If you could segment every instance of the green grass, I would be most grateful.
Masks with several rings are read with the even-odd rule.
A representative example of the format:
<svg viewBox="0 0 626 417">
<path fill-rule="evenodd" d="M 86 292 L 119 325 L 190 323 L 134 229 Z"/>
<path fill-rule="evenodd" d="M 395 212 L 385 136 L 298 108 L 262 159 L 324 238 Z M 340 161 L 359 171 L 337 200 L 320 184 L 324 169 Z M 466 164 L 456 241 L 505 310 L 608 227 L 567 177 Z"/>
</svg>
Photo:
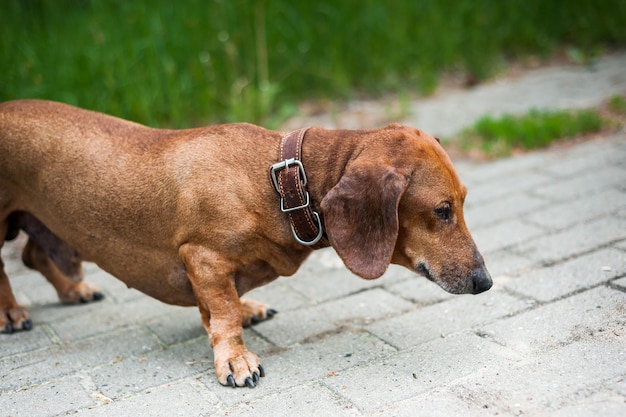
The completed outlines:
<svg viewBox="0 0 626 417">
<path fill-rule="evenodd" d="M 364 94 L 371 96 L 388 92 L 406 96 L 433 91 L 444 71 L 463 71 L 478 81 L 491 75 L 509 59 L 530 55 L 545 59 L 564 47 L 582 64 L 605 49 L 626 46 L 626 1 L 620 0 L 401 0 L 384 2 L 377 0 L 322 0 L 314 1 L 268 0 L 107 0 L 4 0 L 0 13 L 0 101 L 30 97 L 53 99 L 118 115 L 151 125 L 181 127 L 224 121 L 252 121 L 272 126 L 291 113 L 301 100 L 322 99 L 341 100 Z"/>
<path fill-rule="evenodd" d="M 598 110 L 593 109 L 574 111 L 544 111 L 535 109 L 526 114 L 517 116 L 505 115 L 496 118 L 488 116 L 482 117 L 471 127 L 463 131 L 456 139 L 463 151 L 468 152 L 472 149 L 480 149 L 484 156 L 491 157 L 509 156 L 514 149 L 527 150 L 545 147 L 559 139 L 570 138 L 600 131 L 611 124 L 609 120 L 602 117 Z"/>
<path fill-rule="evenodd" d="M 621 114 L 625 116 L 626 116 L 626 98 L 623 96 L 617 95 L 613 95 L 615 96 L 611 97 L 608 103 L 608 110 L 615 113 Z"/>
</svg>

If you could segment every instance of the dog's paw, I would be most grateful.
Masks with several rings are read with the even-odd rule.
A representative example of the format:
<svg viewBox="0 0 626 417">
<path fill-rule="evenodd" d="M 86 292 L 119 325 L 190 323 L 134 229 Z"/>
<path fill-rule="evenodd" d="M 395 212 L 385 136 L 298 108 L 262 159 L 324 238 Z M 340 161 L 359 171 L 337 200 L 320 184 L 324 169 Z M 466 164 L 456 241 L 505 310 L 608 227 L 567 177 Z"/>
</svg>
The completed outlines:
<svg viewBox="0 0 626 417">
<path fill-rule="evenodd" d="M 70 304 L 87 303 L 93 301 L 98 301 L 104 298 L 104 295 L 98 287 L 88 282 L 82 281 L 83 282 L 72 283 L 66 287 L 63 291 L 58 293 L 60 301 L 65 304 Z"/>
<path fill-rule="evenodd" d="M 9 308 L 0 308 L 0 333 L 10 334 L 16 331 L 25 330 L 31 330 L 33 326 L 28 312 L 25 307 L 17 306 L 7 307 Z"/>
<path fill-rule="evenodd" d="M 223 386 L 255 388 L 260 378 L 265 376 L 264 370 L 260 363 L 259 358 L 253 353 L 249 351 L 243 346 L 224 345 L 223 347 L 218 345 L 214 346 L 215 362 L 215 367 L 218 379 Z"/>
<path fill-rule="evenodd" d="M 267 305 L 253 300 L 247 299 L 241 299 L 242 307 L 242 326 L 247 327 L 253 325 L 270 318 L 277 314 L 277 311 L 268 307 Z"/>
</svg>

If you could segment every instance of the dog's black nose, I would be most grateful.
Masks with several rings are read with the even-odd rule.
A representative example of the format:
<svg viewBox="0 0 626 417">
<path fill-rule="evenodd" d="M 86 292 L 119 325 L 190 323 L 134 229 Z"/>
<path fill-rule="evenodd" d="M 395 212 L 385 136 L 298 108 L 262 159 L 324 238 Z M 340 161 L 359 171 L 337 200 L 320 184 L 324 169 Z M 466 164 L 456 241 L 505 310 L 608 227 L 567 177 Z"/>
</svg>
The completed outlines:
<svg viewBox="0 0 626 417">
<path fill-rule="evenodd" d="M 485 268 L 481 268 L 474 271 L 472 275 L 473 294 L 478 294 L 488 290 L 491 288 L 493 283 L 489 273 Z"/>
</svg>

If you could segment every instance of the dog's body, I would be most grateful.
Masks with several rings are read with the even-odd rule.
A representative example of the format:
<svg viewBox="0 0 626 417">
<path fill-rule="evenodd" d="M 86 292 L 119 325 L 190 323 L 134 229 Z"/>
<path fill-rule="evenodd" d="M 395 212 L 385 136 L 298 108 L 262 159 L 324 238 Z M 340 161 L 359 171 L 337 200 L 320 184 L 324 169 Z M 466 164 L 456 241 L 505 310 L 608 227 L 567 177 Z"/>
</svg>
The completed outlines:
<svg viewBox="0 0 626 417">
<path fill-rule="evenodd" d="M 26 100 L 0 104 L 0 245 L 22 228 L 31 237 L 22 257 L 27 265 L 41 271 L 67 301 L 99 299 L 99 290 L 80 280 L 80 259 L 89 260 L 136 289 L 170 304 L 198 305 L 213 348 L 218 379 L 222 384 L 253 385 L 264 372 L 257 357 L 246 349 L 241 338 L 243 324 L 270 316 L 274 312 L 253 301 L 240 301 L 239 296 L 280 276 L 292 275 L 313 249 L 295 242 L 287 216 L 279 210 L 279 199 L 267 171 L 277 161 L 281 133 L 243 123 L 185 130 L 160 130 L 54 102 Z M 385 129 L 361 131 L 309 129 L 301 151 L 311 199 L 323 218 L 328 239 L 350 270 L 367 279 L 380 277 L 390 262 L 401 264 L 432 279 L 451 292 L 482 292 L 491 286 L 489 275 L 464 223 L 461 207 L 466 193 L 448 157 L 434 138 L 416 130 L 393 124 Z M 28 313 L 15 302 L 5 273 L 0 268 L 0 328 L 30 329 Z"/>
</svg>

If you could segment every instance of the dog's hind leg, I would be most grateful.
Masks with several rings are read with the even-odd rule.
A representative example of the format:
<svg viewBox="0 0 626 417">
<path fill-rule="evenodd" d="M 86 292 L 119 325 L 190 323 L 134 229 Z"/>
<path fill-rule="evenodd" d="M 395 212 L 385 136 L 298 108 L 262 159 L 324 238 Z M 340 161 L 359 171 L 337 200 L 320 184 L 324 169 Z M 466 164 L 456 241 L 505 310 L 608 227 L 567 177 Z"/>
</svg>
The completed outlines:
<svg viewBox="0 0 626 417">
<path fill-rule="evenodd" d="M 254 325 L 262 321 L 272 318 L 277 312 L 277 311 L 269 307 L 265 304 L 249 299 L 241 299 L 242 311 L 242 323 L 244 327 Z"/>
<path fill-rule="evenodd" d="M 74 279 L 70 279 L 52 260 L 47 251 L 42 248 L 32 237 L 30 237 L 23 251 L 22 256 L 23 263 L 28 267 L 38 271 L 52 284 L 56 291 L 61 302 L 68 304 L 85 303 L 91 301 L 96 301 L 105 297 L 98 287 L 82 280 L 82 269 L 75 273 Z"/>
<path fill-rule="evenodd" d="M 13 294 L 9 280 L 4 270 L 4 265 L 0 257 L 0 333 L 12 333 L 18 330 L 30 330 L 33 326 L 27 309 L 18 304 Z M 5 220 L 0 220 L 0 250 L 9 232 L 9 223 Z"/>
</svg>

